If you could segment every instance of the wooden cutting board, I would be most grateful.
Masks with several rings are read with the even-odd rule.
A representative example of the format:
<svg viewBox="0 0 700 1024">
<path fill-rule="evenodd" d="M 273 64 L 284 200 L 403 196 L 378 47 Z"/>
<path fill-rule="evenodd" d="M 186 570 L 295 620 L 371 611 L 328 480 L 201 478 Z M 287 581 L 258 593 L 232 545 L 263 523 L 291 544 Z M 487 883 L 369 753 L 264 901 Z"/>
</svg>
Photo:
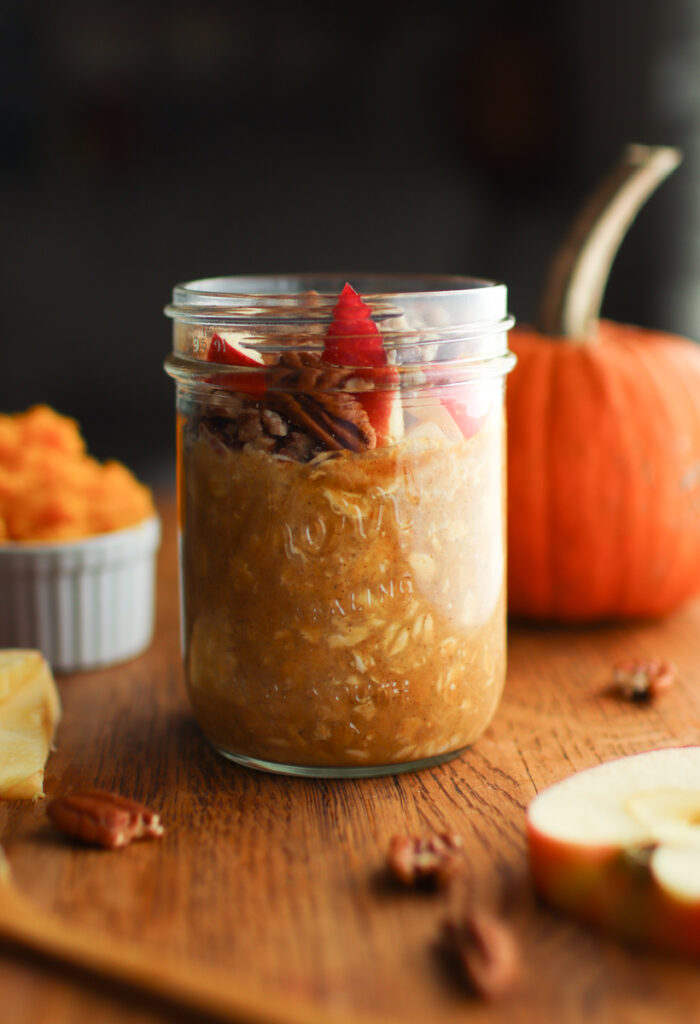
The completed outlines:
<svg viewBox="0 0 700 1024">
<path fill-rule="evenodd" d="M 153 647 L 139 659 L 111 670 L 57 678 L 65 711 L 46 776 L 47 796 L 96 785 L 134 797 L 160 811 L 168 831 L 162 840 L 138 843 L 120 852 L 84 849 L 58 838 L 46 821 L 43 804 L 0 803 L 0 834 L 18 885 L 35 906 L 108 937 L 140 943 L 150 953 L 177 958 L 193 972 L 211 967 L 228 973 L 230 984 L 318 1012 L 328 1020 L 373 1017 L 398 1022 L 615 1022 L 687 1022 L 700 1007 L 700 972 L 695 964 L 623 947 L 539 907 L 531 892 L 525 852 L 524 809 L 536 790 L 606 758 L 700 739 L 700 603 L 661 623 L 621 628 L 558 630 L 511 628 L 507 694 L 488 732 L 460 759 L 418 774 L 358 781 L 299 780 L 256 773 L 227 763 L 210 749 L 189 714 L 179 660 L 175 503 L 163 499 L 164 536 L 159 566 L 157 630 Z M 199 1019 L 159 1002 L 33 959 L 0 944 L 0 984 L 3 1024 L 127 1024 Z M 472 899 L 504 907 L 524 952 L 525 976 L 521 989 L 505 1002 L 486 1005 L 468 994 L 434 948 L 444 916 Z M 382 870 L 387 842 L 394 832 L 422 833 L 447 829 L 463 834 L 465 872 L 446 893 L 401 893 L 386 883 Z M 613 661 L 634 655 L 673 659 L 679 667 L 679 683 L 651 706 L 625 705 L 605 693 Z"/>
</svg>

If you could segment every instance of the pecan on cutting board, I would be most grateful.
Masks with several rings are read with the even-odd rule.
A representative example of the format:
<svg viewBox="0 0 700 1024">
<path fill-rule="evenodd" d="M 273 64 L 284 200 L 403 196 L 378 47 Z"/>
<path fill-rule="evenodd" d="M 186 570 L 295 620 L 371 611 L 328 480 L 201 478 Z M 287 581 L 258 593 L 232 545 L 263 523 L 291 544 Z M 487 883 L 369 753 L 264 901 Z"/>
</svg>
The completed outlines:
<svg viewBox="0 0 700 1024">
<path fill-rule="evenodd" d="M 111 849 L 118 849 L 137 839 L 162 836 L 164 830 L 159 815 L 133 800 L 106 791 L 92 790 L 55 798 L 47 805 L 47 814 L 54 826 L 65 834 L 88 843 Z"/>
<path fill-rule="evenodd" d="M 406 886 L 443 886 L 459 871 L 458 853 L 462 845 L 461 836 L 445 832 L 424 838 L 404 835 L 395 835 L 391 838 L 387 855 L 387 866 L 390 873 L 397 881 Z"/>
<path fill-rule="evenodd" d="M 457 963 L 466 982 L 474 993 L 487 1000 L 495 1000 L 506 996 L 517 986 L 522 974 L 520 952 L 514 935 L 509 926 L 499 917 L 482 908 L 466 912 L 461 917 L 443 922 L 442 947 Z"/>
<path fill-rule="evenodd" d="M 658 659 L 647 660 L 632 658 L 616 663 L 613 668 L 613 686 L 620 697 L 633 702 L 644 702 L 652 700 L 661 692 L 674 684 L 678 671 L 672 662 Z"/>
</svg>

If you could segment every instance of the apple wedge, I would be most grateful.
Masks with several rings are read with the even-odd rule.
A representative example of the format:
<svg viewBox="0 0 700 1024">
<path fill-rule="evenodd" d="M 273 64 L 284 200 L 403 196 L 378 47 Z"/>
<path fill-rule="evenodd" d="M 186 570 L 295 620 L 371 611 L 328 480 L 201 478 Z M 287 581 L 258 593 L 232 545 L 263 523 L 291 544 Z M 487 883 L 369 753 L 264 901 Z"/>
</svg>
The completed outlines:
<svg viewBox="0 0 700 1024">
<path fill-rule="evenodd" d="M 454 381 L 455 367 L 442 363 L 432 363 L 421 368 L 428 387 L 429 403 L 415 402 L 409 409 L 411 417 L 420 420 L 433 420 L 440 425 L 447 436 L 468 440 L 480 430 L 498 401 L 499 395 L 493 381 Z"/>
<path fill-rule="evenodd" d="M 355 395 L 367 412 L 370 422 L 376 433 L 378 447 L 384 447 L 399 442 L 404 435 L 404 415 L 399 387 L 399 377 L 397 368 L 392 365 L 373 367 L 370 384 L 375 390 L 359 390 Z"/>
<path fill-rule="evenodd" d="M 58 693 L 49 665 L 37 650 L 0 650 L 0 799 L 35 799 L 43 796 L 44 769 L 60 714 L 60 702 Z"/>
<path fill-rule="evenodd" d="M 219 374 L 209 381 L 213 384 L 248 394 L 255 398 L 260 398 L 264 395 L 266 387 L 264 374 L 255 370 L 264 370 L 266 363 L 255 350 L 242 344 L 236 339 L 215 332 L 212 338 L 207 355 L 208 362 L 240 367 L 242 371 Z"/>
<path fill-rule="evenodd" d="M 377 447 L 383 447 L 398 442 L 404 435 L 404 420 L 399 383 L 399 372 L 396 366 L 389 364 L 381 333 L 371 317 L 371 308 L 347 282 L 339 295 L 325 338 L 323 360 L 332 365 L 356 368 L 355 381 L 359 386 L 355 389 L 348 386 L 365 410 L 376 435 Z"/>
<path fill-rule="evenodd" d="M 531 869 L 535 888 L 547 903 L 609 933 L 634 942 L 700 957 L 700 746 L 656 750 L 611 761 L 576 774 L 544 790 L 530 804 L 526 818 Z"/>
<path fill-rule="evenodd" d="M 238 340 L 216 333 L 212 337 L 207 357 L 208 361 L 238 366 L 261 367 L 265 365 L 263 361 L 255 350 L 241 344 Z"/>
</svg>

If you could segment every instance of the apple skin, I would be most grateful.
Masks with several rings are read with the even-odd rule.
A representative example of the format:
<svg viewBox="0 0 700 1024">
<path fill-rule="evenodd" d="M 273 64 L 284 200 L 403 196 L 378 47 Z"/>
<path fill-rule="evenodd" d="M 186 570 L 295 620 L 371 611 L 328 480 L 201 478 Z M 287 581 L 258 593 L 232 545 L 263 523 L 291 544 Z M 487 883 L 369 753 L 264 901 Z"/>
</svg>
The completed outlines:
<svg viewBox="0 0 700 1024">
<path fill-rule="evenodd" d="M 207 356 L 207 362 L 243 367 L 243 372 L 234 372 L 220 373 L 209 379 L 209 384 L 248 394 L 255 399 L 261 399 L 266 392 L 265 374 L 254 372 L 254 368 L 265 369 L 265 362 L 252 351 L 239 344 L 234 344 L 216 332 L 212 337 Z"/>
<path fill-rule="evenodd" d="M 232 365 L 254 367 L 260 367 L 265 365 L 263 360 L 256 355 L 253 350 L 239 344 L 230 341 L 216 332 L 212 337 L 207 356 L 207 361 Z"/>
<path fill-rule="evenodd" d="M 579 841 L 552 836 L 532 820 L 537 797 L 529 807 L 526 827 L 532 878 L 536 892 L 549 905 L 605 932 L 636 944 L 700 958 L 700 898 L 683 899 L 658 882 L 653 870 L 653 848 L 661 843 L 652 835 L 647 842 L 631 842 Z M 698 748 L 671 748 L 667 751 L 657 751 L 622 759 L 618 763 L 660 754 L 692 752 Z M 588 771 L 595 772 L 606 766 L 602 765 Z M 575 801 L 575 793 L 571 791 L 570 800 Z"/>
<path fill-rule="evenodd" d="M 362 388 L 354 393 L 356 400 L 362 405 L 375 432 L 377 447 L 383 447 L 399 441 L 404 432 L 403 413 L 399 384 L 399 373 L 395 366 L 389 364 L 381 333 L 371 317 L 371 309 L 349 283 L 345 283 L 333 312 L 333 320 L 327 330 L 322 358 L 328 365 L 354 368 L 357 379 L 368 382 L 368 389 Z"/>
<path fill-rule="evenodd" d="M 355 397 L 362 405 L 376 434 L 378 448 L 396 443 L 404 434 L 403 410 L 399 385 L 399 376 L 396 367 L 392 365 L 376 366 L 366 373 L 376 390 L 359 391 L 355 393 Z M 358 371 L 358 376 L 365 376 L 362 371 Z"/>
<path fill-rule="evenodd" d="M 489 382 L 466 382 L 454 383 L 455 368 L 443 363 L 427 364 L 424 370 L 427 380 L 431 387 L 432 396 L 438 398 L 443 407 L 448 411 L 463 438 L 468 440 L 479 431 L 488 417 L 494 402 L 495 395 Z"/>
<path fill-rule="evenodd" d="M 528 843 L 532 877 L 536 891 L 547 904 L 605 932 L 634 943 L 700 958 L 700 903 L 686 903 L 660 887 L 651 873 L 638 864 L 619 846 L 578 846 L 552 839 L 528 824 Z"/>
<path fill-rule="evenodd" d="M 477 417 L 470 414 L 468 405 L 455 399 L 443 398 L 441 401 L 452 417 L 459 428 L 463 438 L 467 440 L 476 434 L 481 428 L 486 419 L 487 413 Z"/>
</svg>

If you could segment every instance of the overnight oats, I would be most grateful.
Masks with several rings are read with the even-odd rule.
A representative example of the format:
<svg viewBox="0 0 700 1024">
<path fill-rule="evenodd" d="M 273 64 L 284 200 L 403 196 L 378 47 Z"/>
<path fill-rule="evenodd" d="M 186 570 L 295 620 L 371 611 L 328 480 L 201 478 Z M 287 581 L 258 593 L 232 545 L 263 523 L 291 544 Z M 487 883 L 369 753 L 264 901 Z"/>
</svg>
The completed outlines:
<svg viewBox="0 0 700 1024">
<path fill-rule="evenodd" d="M 196 718 L 217 750 L 239 762 L 275 771 L 318 776 L 371 775 L 423 767 L 453 756 L 482 734 L 497 708 L 505 677 L 504 375 L 513 363 L 505 342 L 508 323 L 504 286 L 468 279 L 299 278 L 222 278 L 178 286 L 167 312 L 174 318 L 174 350 L 165 367 L 176 380 L 183 649 L 187 690 Z"/>
</svg>

